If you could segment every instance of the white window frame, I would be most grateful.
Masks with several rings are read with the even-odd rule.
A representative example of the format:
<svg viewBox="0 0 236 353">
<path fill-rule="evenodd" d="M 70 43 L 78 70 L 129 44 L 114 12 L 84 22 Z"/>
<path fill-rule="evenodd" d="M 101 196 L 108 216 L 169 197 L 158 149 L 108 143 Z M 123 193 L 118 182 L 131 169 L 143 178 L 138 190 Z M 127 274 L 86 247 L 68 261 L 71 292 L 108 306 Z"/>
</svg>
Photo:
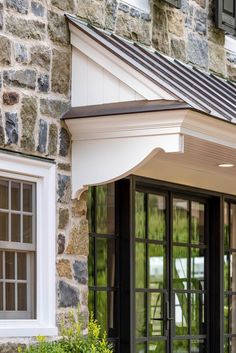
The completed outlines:
<svg viewBox="0 0 236 353">
<path fill-rule="evenodd" d="M 41 335 L 50 336 L 56 336 L 58 332 L 56 325 L 56 230 L 56 167 L 54 163 L 36 158 L 32 157 L 24 157 L 16 153 L 12 153 L 0 152 L 0 176 L 32 182 L 36 184 L 36 219 L 37 217 L 36 232 L 37 241 L 36 250 L 36 319 L 0 320 L 0 337 L 28 337 Z"/>
<path fill-rule="evenodd" d="M 125 0 L 121 2 L 126 3 L 129 5 L 145 12 L 145 13 L 149 13 L 150 11 L 150 5 L 149 0 Z"/>
<path fill-rule="evenodd" d="M 225 35 L 225 46 L 224 46 L 226 50 L 230 51 L 231 53 L 236 54 L 236 38 L 229 35 Z"/>
</svg>

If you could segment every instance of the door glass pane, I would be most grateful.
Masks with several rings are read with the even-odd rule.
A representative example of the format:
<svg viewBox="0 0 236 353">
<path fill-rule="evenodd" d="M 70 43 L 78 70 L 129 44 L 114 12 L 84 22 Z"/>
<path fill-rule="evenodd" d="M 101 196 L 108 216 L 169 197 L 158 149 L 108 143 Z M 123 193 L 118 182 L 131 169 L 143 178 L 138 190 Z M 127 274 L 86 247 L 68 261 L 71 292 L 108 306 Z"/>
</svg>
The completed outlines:
<svg viewBox="0 0 236 353">
<path fill-rule="evenodd" d="M 15 310 L 15 284 L 13 283 L 6 283 L 6 298 L 5 296 L 6 304 L 6 310 L 11 311 L 11 310 Z"/>
<path fill-rule="evenodd" d="M 89 233 L 93 233 L 95 231 L 95 227 L 94 220 L 95 220 L 94 213 L 95 210 L 94 203 L 95 202 L 94 197 L 95 188 L 93 187 L 89 187 L 88 190 L 88 194 L 87 211 L 89 227 Z"/>
<path fill-rule="evenodd" d="M 189 352 L 194 353 L 208 353 L 205 350 L 205 341 L 203 340 L 192 340 L 191 343 L 191 351 Z"/>
<path fill-rule="evenodd" d="M 146 288 L 146 245 L 147 244 L 143 243 L 136 242 L 135 249 L 136 256 L 135 254 L 136 263 L 135 265 L 136 267 L 135 275 L 136 281 L 136 288 Z"/>
<path fill-rule="evenodd" d="M 97 271 L 97 285 L 100 286 L 107 286 L 107 239 L 98 238 L 97 240 L 96 238 L 96 251 L 97 265 L 96 263 Z"/>
<path fill-rule="evenodd" d="M 203 203 L 195 202 L 191 202 L 191 243 L 204 243 L 204 229 L 205 207 Z"/>
<path fill-rule="evenodd" d="M 0 279 L 4 278 L 3 277 L 3 253 L 4 252 L 0 251 Z"/>
<path fill-rule="evenodd" d="M 89 286 L 93 286 L 95 285 L 94 280 L 94 254 L 94 238 L 90 238 L 89 243 L 89 250 L 88 263 L 89 285 Z"/>
<path fill-rule="evenodd" d="M 107 292 L 98 291 L 96 295 L 97 295 L 97 319 L 101 327 L 101 334 L 105 333 L 103 332 L 106 331 L 107 333 L 107 317 L 108 313 L 107 302 Z"/>
<path fill-rule="evenodd" d="M 229 254 L 225 254 L 224 257 L 224 290 L 227 291 L 228 291 L 230 286 L 229 281 L 230 264 L 230 259 Z"/>
<path fill-rule="evenodd" d="M 149 323 L 149 336 L 159 336 L 164 335 L 164 328 L 163 326 L 164 322 L 164 318 L 163 305 L 164 307 L 163 298 L 163 293 L 150 293 L 149 296 L 149 302 L 148 300 L 149 308 L 149 318 L 150 322 Z"/>
<path fill-rule="evenodd" d="M 0 310 L 3 310 L 3 284 L 4 283 L 0 282 Z"/>
<path fill-rule="evenodd" d="M 146 331 L 147 321 L 146 302 L 146 294 L 144 293 L 136 293 L 136 337 L 146 337 L 147 332 Z"/>
<path fill-rule="evenodd" d="M 108 253 L 107 267 L 108 275 L 108 286 L 110 287 L 114 287 L 115 285 L 115 274 L 116 270 L 115 265 L 115 240 L 111 239 L 107 239 Z"/>
<path fill-rule="evenodd" d="M 20 183 L 11 181 L 11 209 L 14 210 L 20 210 Z"/>
<path fill-rule="evenodd" d="M 186 200 L 178 199 L 174 199 L 173 202 L 173 241 L 176 242 L 188 242 L 189 240 L 189 226 L 188 213 L 189 215 L 188 206 L 188 201 Z"/>
<path fill-rule="evenodd" d="M 22 253 L 18 252 L 17 255 L 17 279 L 20 280 L 26 280 L 27 278 L 27 265 L 26 263 L 27 259 L 27 255 L 26 253 Z"/>
<path fill-rule="evenodd" d="M 26 311 L 27 309 L 27 285 L 23 283 L 18 283 L 18 310 L 21 311 Z"/>
<path fill-rule="evenodd" d="M 5 273 L 6 279 L 15 279 L 15 253 L 13 252 L 5 252 Z"/>
<path fill-rule="evenodd" d="M 157 342 L 150 342 L 149 344 L 149 348 L 148 353 L 166 353 L 166 341 L 159 341 Z"/>
<path fill-rule="evenodd" d="M 224 353 L 229 353 L 229 340 L 226 338 L 224 341 Z"/>
<path fill-rule="evenodd" d="M 236 334 L 236 295 L 233 295 L 229 296 L 229 321 L 230 327 L 229 325 L 230 332 L 228 333 L 235 334 Z"/>
<path fill-rule="evenodd" d="M 166 203 L 165 198 L 166 197 L 158 195 L 150 194 L 148 196 L 148 235 L 149 239 L 162 240 L 166 239 L 165 238 L 166 230 Z"/>
<path fill-rule="evenodd" d="M 186 247 L 175 246 L 174 248 L 173 246 L 173 284 L 174 288 L 185 289 L 186 291 L 187 287 L 188 275 L 188 248 Z"/>
<path fill-rule="evenodd" d="M 95 314 L 94 299 L 95 295 L 94 291 L 90 289 L 88 295 L 88 302 L 89 312 L 93 314 L 94 316 Z"/>
<path fill-rule="evenodd" d="M 188 300 L 188 293 L 175 293 L 175 328 L 176 332 L 175 333 L 180 336 L 188 334 L 189 320 Z"/>
<path fill-rule="evenodd" d="M 146 353 L 146 344 L 144 343 L 140 343 L 136 345 L 136 352 L 134 353 Z"/>
<path fill-rule="evenodd" d="M 8 221 L 9 223 L 8 218 L 9 218 L 8 213 L 4 213 L 0 212 L 0 241 L 8 241 Z"/>
<path fill-rule="evenodd" d="M 232 249 L 236 249 L 236 204 L 231 204 L 230 211 L 230 244 L 230 248 Z"/>
<path fill-rule="evenodd" d="M 32 243 L 32 216 L 28 216 L 24 215 L 23 218 L 23 242 L 26 243 Z"/>
<path fill-rule="evenodd" d="M 20 242 L 21 240 L 21 223 L 20 225 L 21 216 L 17 214 L 11 214 L 11 241 L 16 242 Z"/>
<path fill-rule="evenodd" d="M 230 297 L 226 296 L 224 298 L 224 333 L 229 333 L 229 298 Z"/>
<path fill-rule="evenodd" d="M 236 252 L 232 252 L 234 253 L 231 253 L 230 258 L 230 290 L 235 291 L 236 291 Z"/>
<path fill-rule="evenodd" d="M 96 233 L 101 234 L 114 234 L 115 229 L 114 224 L 115 224 L 114 219 L 114 184 L 107 184 L 109 185 L 97 186 L 96 189 Z"/>
<path fill-rule="evenodd" d="M 204 303 L 204 294 L 192 293 L 191 296 L 191 331 L 192 335 L 197 335 L 206 333 L 205 332 L 205 327 L 204 320 L 205 322 L 204 315 L 205 310 Z"/>
<path fill-rule="evenodd" d="M 28 212 L 32 212 L 32 185 L 30 184 L 23 184 L 23 211 Z"/>
<path fill-rule="evenodd" d="M 229 204 L 225 202 L 224 205 L 224 243 L 225 249 L 229 248 Z"/>
<path fill-rule="evenodd" d="M 139 238 L 145 238 L 146 232 L 146 219 L 145 200 L 145 194 L 140 192 L 136 192 L 135 195 L 135 236 Z"/>
<path fill-rule="evenodd" d="M 186 339 L 185 341 L 183 340 L 174 340 L 173 345 L 173 353 L 189 353 L 189 348 L 188 350 L 189 343 Z"/>
<path fill-rule="evenodd" d="M 165 287 L 165 276 L 166 270 L 165 266 L 166 260 L 165 247 L 161 245 L 153 244 L 149 244 L 148 249 L 148 254 L 149 260 L 148 258 L 149 268 L 149 287 L 152 288 L 160 289 Z"/>
<path fill-rule="evenodd" d="M 8 185 L 9 185 L 8 181 L 7 181 L 0 179 L 0 209 L 7 209 L 9 208 L 8 199 L 9 192 Z"/>
<path fill-rule="evenodd" d="M 229 352 L 232 353 L 236 353 L 236 337 L 232 337 L 229 342 L 230 348 Z"/>
<path fill-rule="evenodd" d="M 204 255 L 205 251 L 204 249 L 200 249 L 192 248 L 191 251 L 191 289 L 198 290 L 204 290 L 204 264 L 205 260 Z"/>
<path fill-rule="evenodd" d="M 116 327 L 117 322 L 116 321 L 116 305 L 117 307 L 116 298 L 116 294 L 114 291 L 110 291 L 107 293 L 108 305 L 108 314 L 107 312 L 108 318 L 108 337 L 115 337 L 117 336 Z"/>
</svg>

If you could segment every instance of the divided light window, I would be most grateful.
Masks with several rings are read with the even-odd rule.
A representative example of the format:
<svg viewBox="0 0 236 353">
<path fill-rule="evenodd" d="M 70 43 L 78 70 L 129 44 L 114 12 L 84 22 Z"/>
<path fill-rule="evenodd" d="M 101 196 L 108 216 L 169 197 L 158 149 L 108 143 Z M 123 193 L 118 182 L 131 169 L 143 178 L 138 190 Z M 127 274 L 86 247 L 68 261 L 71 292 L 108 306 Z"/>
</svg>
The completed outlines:
<svg viewBox="0 0 236 353">
<path fill-rule="evenodd" d="M 34 267 L 36 254 L 35 227 L 35 185 L 32 183 L 9 179 L 4 178 L 0 178 L 0 320 L 5 319 L 31 319 L 35 318 L 35 290 L 34 286 L 35 280 L 35 274 Z"/>
<path fill-rule="evenodd" d="M 235 0 L 216 0 L 217 18 L 217 23 L 218 27 L 226 31 L 227 33 L 235 35 L 236 33 L 236 15 Z"/>
</svg>

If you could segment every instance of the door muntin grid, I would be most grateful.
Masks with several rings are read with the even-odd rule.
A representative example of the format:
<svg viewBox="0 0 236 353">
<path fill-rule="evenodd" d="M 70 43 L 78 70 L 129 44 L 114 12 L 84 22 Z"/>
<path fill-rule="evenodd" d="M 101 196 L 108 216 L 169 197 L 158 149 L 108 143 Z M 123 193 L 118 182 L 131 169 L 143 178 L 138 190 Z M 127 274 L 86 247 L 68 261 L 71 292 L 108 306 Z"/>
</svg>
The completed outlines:
<svg viewBox="0 0 236 353">
<path fill-rule="evenodd" d="M 206 223 L 205 210 L 206 206 L 204 202 L 183 198 L 173 197 L 168 193 L 150 193 L 138 190 L 135 194 L 135 301 L 135 321 L 136 353 L 153 352 L 164 353 L 168 352 L 179 353 L 205 352 L 206 338 L 206 288 L 205 284 L 206 270 Z M 150 273 L 155 275 L 150 285 Z M 151 330 L 154 324 L 156 331 Z"/>
</svg>

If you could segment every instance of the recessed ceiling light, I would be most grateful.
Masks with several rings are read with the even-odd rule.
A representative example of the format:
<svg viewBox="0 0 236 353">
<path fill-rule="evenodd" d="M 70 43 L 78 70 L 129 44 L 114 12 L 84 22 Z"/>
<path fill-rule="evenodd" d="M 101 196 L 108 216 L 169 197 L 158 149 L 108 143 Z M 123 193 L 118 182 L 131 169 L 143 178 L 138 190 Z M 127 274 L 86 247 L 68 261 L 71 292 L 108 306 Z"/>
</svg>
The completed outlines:
<svg viewBox="0 0 236 353">
<path fill-rule="evenodd" d="M 230 163 L 221 163 L 223 164 L 219 164 L 218 167 L 227 168 L 235 167 L 234 166 L 234 164 Z"/>
</svg>

